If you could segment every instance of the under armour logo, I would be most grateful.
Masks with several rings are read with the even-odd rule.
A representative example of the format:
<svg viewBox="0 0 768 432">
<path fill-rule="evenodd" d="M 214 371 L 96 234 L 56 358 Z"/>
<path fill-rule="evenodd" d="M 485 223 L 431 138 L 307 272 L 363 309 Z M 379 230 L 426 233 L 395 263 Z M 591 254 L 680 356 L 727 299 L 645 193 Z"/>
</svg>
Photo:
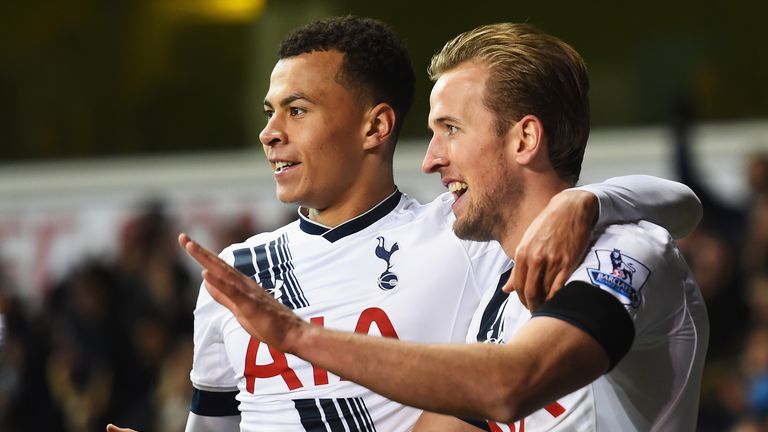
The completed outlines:
<svg viewBox="0 0 768 432">
<path fill-rule="evenodd" d="M 395 288 L 398 283 L 398 278 L 396 274 L 390 271 L 392 266 L 390 263 L 391 256 L 399 249 L 398 243 L 394 243 L 388 251 L 384 245 L 385 239 L 382 237 L 377 237 L 378 245 L 375 250 L 376 256 L 386 262 L 387 266 L 386 270 L 379 276 L 378 283 L 379 288 L 383 290 L 389 290 Z"/>
<path fill-rule="evenodd" d="M 279 300 L 281 298 L 282 294 L 283 293 L 282 288 L 284 284 L 284 281 L 280 279 L 275 279 L 274 284 L 275 284 L 274 288 L 265 288 L 265 290 L 268 294 L 272 295 L 275 299 Z"/>
</svg>

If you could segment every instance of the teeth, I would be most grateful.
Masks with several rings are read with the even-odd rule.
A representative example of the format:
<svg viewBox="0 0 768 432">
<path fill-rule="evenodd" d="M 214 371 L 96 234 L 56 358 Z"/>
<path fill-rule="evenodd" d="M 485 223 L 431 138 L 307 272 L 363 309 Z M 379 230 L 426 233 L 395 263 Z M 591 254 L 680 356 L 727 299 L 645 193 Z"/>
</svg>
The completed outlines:
<svg viewBox="0 0 768 432">
<path fill-rule="evenodd" d="M 462 182 L 450 182 L 448 186 L 448 190 L 453 193 L 468 189 L 468 187 L 467 183 Z"/>
<path fill-rule="evenodd" d="M 295 165 L 295 163 L 283 161 L 277 161 L 279 162 L 275 162 L 275 173 L 280 172 L 285 168 L 290 166 Z"/>
</svg>

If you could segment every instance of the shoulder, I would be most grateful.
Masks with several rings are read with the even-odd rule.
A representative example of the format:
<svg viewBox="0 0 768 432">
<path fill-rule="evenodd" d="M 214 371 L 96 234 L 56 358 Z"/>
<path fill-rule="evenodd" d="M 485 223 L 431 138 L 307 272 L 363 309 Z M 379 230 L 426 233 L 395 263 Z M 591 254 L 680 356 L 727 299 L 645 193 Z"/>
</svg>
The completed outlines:
<svg viewBox="0 0 768 432">
<path fill-rule="evenodd" d="M 451 244 L 462 250 L 464 255 L 474 268 L 482 273 L 487 273 L 495 278 L 510 266 L 511 261 L 506 255 L 498 242 L 494 241 L 476 241 L 460 239 L 454 234 L 453 227 L 455 219 L 452 208 L 455 199 L 451 193 L 447 192 L 440 195 L 428 203 L 403 207 L 408 211 L 412 211 L 417 221 L 418 231 L 425 233 L 430 233 L 432 237 L 441 236 L 445 239 L 446 244 Z M 483 278 L 488 276 L 483 274 Z"/>
<path fill-rule="evenodd" d="M 668 231 L 662 227 L 646 221 L 640 221 L 635 223 L 617 224 L 608 226 L 596 236 L 592 250 L 619 249 L 646 259 L 657 264 L 663 264 L 663 258 L 674 245 L 674 241 Z"/>
<path fill-rule="evenodd" d="M 232 244 L 224 248 L 218 255 L 223 260 L 236 268 L 242 272 L 249 273 L 241 265 L 248 267 L 253 258 L 250 250 L 269 243 L 294 230 L 298 230 L 298 223 L 294 222 L 269 232 L 263 232 L 252 236 L 242 242 Z M 195 313 L 196 317 L 202 318 L 211 315 L 218 315 L 226 312 L 210 295 L 201 283 Z"/>
<path fill-rule="evenodd" d="M 450 193 L 443 193 L 433 200 L 426 203 L 422 203 L 403 192 L 401 201 L 395 212 L 402 215 L 405 214 L 423 218 L 428 217 L 443 219 L 452 215 L 451 205 L 453 201 Z"/>
<path fill-rule="evenodd" d="M 634 309 L 639 307 L 648 293 L 648 281 L 656 281 L 657 285 L 669 280 L 677 272 L 672 269 L 681 268 L 681 259 L 668 232 L 663 228 L 648 222 L 642 221 L 634 223 L 611 225 L 598 233 L 580 268 L 574 274 L 570 280 L 582 280 L 611 293 L 626 306 Z"/>
<path fill-rule="evenodd" d="M 453 218 L 451 207 L 451 201 L 444 194 L 427 203 L 421 203 L 403 192 L 400 202 L 396 208 L 382 220 L 378 228 L 386 230 L 397 230 L 410 232 L 418 238 L 440 236 L 453 241 L 458 241 L 452 230 Z"/>
<path fill-rule="evenodd" d="M 301 232 L 298 226 L 298 221 L 294 221 L 275 230 L 256 234 L 241 242 L 232 244 L 223 249 L 219 254 L 220 257 L 229 263 L 232 264 L 234 260 L 234 256 L 237 251 L 244 249 L 251 249 L 271 242 L 284 236 L 293 235 L 297 232 Z"/>
</svg>

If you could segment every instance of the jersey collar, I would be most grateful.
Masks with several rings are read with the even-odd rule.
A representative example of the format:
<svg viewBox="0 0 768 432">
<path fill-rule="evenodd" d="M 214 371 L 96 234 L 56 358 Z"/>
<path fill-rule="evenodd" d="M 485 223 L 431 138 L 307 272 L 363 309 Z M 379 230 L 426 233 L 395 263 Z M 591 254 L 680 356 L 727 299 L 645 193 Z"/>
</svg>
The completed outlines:
<svg viewBox="0 0 768 432">
<path fill-rule="evenodd" d="M 334 242 L 349 235 L 356 233 L 368 227 L 388 214 L 395 209 L 400 200 L 402 193 L 396 189 L 393 193 L 375 206 L 364 213 L 333 228 L 322 225 L 307 218 L 303 213 L 300 207 L 298 211 L 300 219 L 299 224 L 301 230 L 310 235 L 320 235 L 330 242 Z"/>
</svg>

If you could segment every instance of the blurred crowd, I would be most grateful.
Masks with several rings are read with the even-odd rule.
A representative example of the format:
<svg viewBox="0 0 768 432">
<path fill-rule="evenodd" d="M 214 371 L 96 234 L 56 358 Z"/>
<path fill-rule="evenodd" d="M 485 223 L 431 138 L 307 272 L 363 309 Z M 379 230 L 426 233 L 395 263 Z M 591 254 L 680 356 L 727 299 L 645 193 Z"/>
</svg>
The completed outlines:
<svg viewBox="0 0 768 432">
<path fill-rule="evenodd" d="M 183 431 L 192 392 L 188 374 L 191 366 L 193 312 L 200 281 L 198 274 L 190 271 L 175 240 L 179 229 L 159 204 L 147 207 L 122 229 L 120 250 L 115 259 L 87 259 L 53 287 L 39 309 L 29 310 L 0 272 L 0 431 L 101 431 L 108 422 L 130 426 L 143 431 Z M 679 179 L 690 186 L 702 200 L 705 216 L 695 232 L 678 242 L 699 283 L 708 306 L 711 332 L 699 420 L 699 431 L 768 432 L 768 154 L 754 155 L 745 171 L 750 187 L 750 200 L 739 208 L 718 198 L 700 177 L 690 148 L 688 126 L 682 119 L 674 125 L 676 157 Z M 217 232 L 215 249 L 243 239 L 263 228 L 242 220 Z"/>
<path fill-rule="evenodd" d="M 189 372 L 191 368 L 193 314 L 200 282 L 199 274 L 191 272 L 176 241 L 179 229 L 160 204 L 155 203 L 147 206 L 122 227 L 119 250 L 115 259 L 92 258 L 80 263 L 68 276 L 51 288 L 41 307 L 33 311 L 5 284 L 9 280 L 0 275 L 0 334 L 4 336 L 0 343 L 0 431 L 103 431 L 108 422 L 130 426 L 142 431 L 184 431 L 191 395 Z M 244 220 L 236 226 L 224 226 L 217 235 L 215 247 L 222 248 L 231 243 L 243 240 L 258 228 Z"/>
<path fill-rule="evenodd" d="M 749 199 L 741 206 L 734 205 L 713 192 L 697 167 L 690 131 L 690 110 L 682 103 L 671 127 L 675 144 L 674 157 L 679 180 L 691 187 L 701 200 L 705 215 L 695 231 L 678 243 L 704 295 L 710 320 L 710 339 L 702 391 L 698 428 L 701 432 L 768 432 L 768 153 L 754 153 L 746 162 L 745 179 L 749 187 Z"/>
</svg>

